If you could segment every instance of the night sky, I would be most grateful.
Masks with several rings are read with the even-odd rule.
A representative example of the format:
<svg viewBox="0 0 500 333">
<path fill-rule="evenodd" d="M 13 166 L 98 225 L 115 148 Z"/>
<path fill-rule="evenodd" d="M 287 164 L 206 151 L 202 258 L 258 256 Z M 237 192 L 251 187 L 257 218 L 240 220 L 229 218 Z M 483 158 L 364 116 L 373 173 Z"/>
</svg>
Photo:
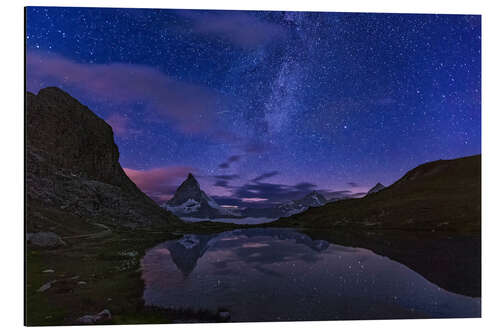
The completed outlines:
<svg viewBox="0 0 500 333">
<path fill-rule="evenodd" d="M 211 11 L 29 7 L 26 16 L 27 89 L 35 93 L 45 86 L 60 86 L 112 125 L 120 153 L 120 162 L 131 179 L 158 203 L 167 200 L 190 171 L 195 174 L 203 189 L 220 203 L 228 205 L 267 205 L 300 197 L 316 189 L 330 198 L 345 195 L 357 196 L 379 182 L 389 185 L 416 166 L 428 161 L 466 156 L 481 153 L 481 16 L 286 12 Z"/>
</svg>

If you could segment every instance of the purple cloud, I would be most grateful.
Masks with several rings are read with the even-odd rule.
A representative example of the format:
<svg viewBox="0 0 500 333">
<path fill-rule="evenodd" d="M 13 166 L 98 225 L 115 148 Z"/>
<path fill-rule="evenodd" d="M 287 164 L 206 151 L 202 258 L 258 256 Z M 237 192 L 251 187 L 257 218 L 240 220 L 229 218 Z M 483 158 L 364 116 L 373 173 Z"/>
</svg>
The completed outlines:
<svg viewBox="0 0 500 333">
<path fill-rule="evenodd" d="M 240 178 L 240 176 L 236 174 L 231 174 L 227 175 L 216 175 L 213 177 L 219 180 L 232 180 Z"/>
<path fill-rule="evenodd" d="M 240 160 L 241 156 L 237 155 L 232 155 L 224 162 L 220 164 L 219 163 L 219 168 L 224 169 L 228 168 L 232 165 L 231 164 Z"/>
<path fill-rule="evenodd" d="M 175 166 L 169 166 L 146 170 L 141 170 L 126 168 L 124 170 L 128 177 L 144 192 L 154 200 L 158 202 L 162 202 L 170 199 L 177 188 L 178 184 L 191 172 L 194 172 L 194 168 L 188 166 L 179 165 Z"/>
<path fill-rule="evenodd" d="M 252 49 L 276 40 L 283 38 L 286 34 L 286 30 L 280 25 L 262 20 L 252 15 L 242 12 L 211 11 L 207 12 L 189 11 L 182 11 L 181 15 L 190 19 L 193 25 L 193 32 L 208 35 L 215 35 L 227 40 L 240 47 L 248 49 Z"/>
<path fill-rule="evenodd" d="M 245 144 L 244 144 L 242 148 L 245 152 L 250 153 L 264 153 L 276 148 L 275 146 L 269 143 L 255 142 L 249 142 Z"/>
<path fill-rule="evenodd" d="M 114 135 L 119 137 L 126 138 L 136 135 L 143 133 L 141 132 L 143 131 L 133 128 L 130 123 L 130 119 L 117 113 L 113 113 L 104 120 L 112 127 Z"/>
<path fill-rule="evenodd" d="M 96 100 L 107 101 L 126 106 L 139 102 L 145 102 L 147 110 L 153 114 L 171 122 L 181 131 L 189 133 L 205 132 L 213 129 L 217 101 L 220 96 L 208 88 L 175 80 L 155 68 L 147 66 L 118 63 L 104 64 L 89 64 L 79 63 L 55 54 L 43 54 L 36 52 L 28 52 L 26 60 L 27 66 L 27 89 L 36 93 L 39 89 L 49 85 L 58 85 L 63 88 L 71 88 Z"/>
<path fill-rule="evenodd" d="M 214 184 L 213 186 L 218 187 L 229 188 L 230 186 L 229 187 L 229 182 L 226 180 L 217 180 Z"/>
<path fill-rule="evenodd" d="M 259 182 L 265 179 L 267 179 L 275 176 L 279 174 L 279 172 L 277 171 L 274 171 L 270 172 L 264 173 L 260 175 L 253 179 L 252 178 L 252 182 Z"/>
</svg>

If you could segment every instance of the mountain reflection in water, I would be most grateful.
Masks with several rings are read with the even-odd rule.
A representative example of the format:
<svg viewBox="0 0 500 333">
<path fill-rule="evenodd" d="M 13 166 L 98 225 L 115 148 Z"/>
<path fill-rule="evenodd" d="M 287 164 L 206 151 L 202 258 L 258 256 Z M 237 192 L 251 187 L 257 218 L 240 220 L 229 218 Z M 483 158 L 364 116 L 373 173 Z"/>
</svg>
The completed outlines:
<svg viewBox="0 0 500 333">
<path fill-rule="evenodd" d="M 411 270 L 422 267 L 422 263 L 399 262 L 389 259 L 402 260 L 419 256 L 423 252 L 413 248 L 413 255 L 404 256 L 405 250 L 396 248 L 395 235 L 388 237 L 393 247 L 386 245 L 394 253 L 388 254 L 381 253 L 382 235 L 377 235 L 373 251 L 353 242 L 358 238 L 365 244 L 370 244 L 370 235 L 356 237 L 338 233 L 333 236 L 323 232 L 257 228 L 231 231 L 208 235 L 185 235 L 180 239 L 162 243 L 148 251 L 142 261 L 145 286 L 144 297 L 146 304 L 169 308 L 184 308 L 216 311 L 221 308 L 228 309 L 233 321 L 320 320 L 349 319 L 474 317 L 480 316 L 480 298 L 452 293 L 435 284 L 431 280 L 428 270 L 448 268 L 431 265 L 424 274 Z M 465 281 L 460 285 L 465 285 L 477 282 Z M 454 279 L 462 278 L 455 274 Z M 442 272 L 436 276 L 447 275 Z"/>
</svg>

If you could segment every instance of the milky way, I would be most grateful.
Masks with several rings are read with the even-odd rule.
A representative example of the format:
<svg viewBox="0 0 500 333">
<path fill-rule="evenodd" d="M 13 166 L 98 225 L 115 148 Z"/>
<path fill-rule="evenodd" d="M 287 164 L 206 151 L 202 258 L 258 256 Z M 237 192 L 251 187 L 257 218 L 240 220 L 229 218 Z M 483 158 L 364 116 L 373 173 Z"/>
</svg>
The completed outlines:
<svg viewBox="0 0 500 333">
<path fill-rule="evenodd" d="M 223 204 L 269 204 L 297 198 L 313 190 L 320 190 L 329 197 L 362 193 L 379 181 L 388 186 L 410 169 L 427 161 L 460 157 L 481 153 L 481 21 L 480 16 L 273 12 L 64 8 L 29 7 L 26 18 L 27 88 L 34 93 L 46 86 L 59 86 L 89 107 L 113 127 L 120 154 L 120 162 L 130 176 L 147 193 L 160 202 L 168 199 L 187 173 L 193 172 L 205 190 Z"/>
</svg>

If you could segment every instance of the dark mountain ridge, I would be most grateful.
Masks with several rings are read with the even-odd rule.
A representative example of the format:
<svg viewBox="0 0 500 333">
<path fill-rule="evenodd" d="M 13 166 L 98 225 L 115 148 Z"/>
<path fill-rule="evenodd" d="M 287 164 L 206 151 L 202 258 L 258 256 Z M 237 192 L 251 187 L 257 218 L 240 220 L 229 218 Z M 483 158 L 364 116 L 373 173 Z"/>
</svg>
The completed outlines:
<svg viewBox="0 0 500 333">
<path fill-rule="evenodd" d="M 69 224 L 68 220 L 77 220 L 81 223 L 90 219 L 108 222 L 130 227 L 161 225 L 180 222 L 176 217 L 162 209 L 151 199 L 142 192 L 138 188 L 126 175 L 118 162 L 119 152 L 113 138 L 112 128 L 85 106 L 58 87 L 42 88 L 37 95 L 27 92 L 26 97 L 26 124 L 27 128 L 26 157 L 26 171 L 27 223 L 29 231 L 37 231 L 49 225 L 53 228 L 65 228 L 64 224 Z"/>
<path fill-rule="evenodd" d="M 321 207 L 313 207 L 302 213 L 271 223 L 270 226 L 294 226 L 318 228 L 337 228 L 342 227 L 371 229 L 376 228 L 418 230 L 480 231 L 481 225 L 481 155 L 467 157 L 450 160 L 440 160 L 423 164 L 411 170 L 392 185 L 362 198 L 342 200 L 327 204 Z"/>
<path fill-rule="evenodd" d="M 379 183 L 378 182 L 375 186 L 370 189 L 367 193 L 367 195 L 378 192 L 384 189 L 385 188 L 386 188 L 383 184 Z"/>
</svg>

